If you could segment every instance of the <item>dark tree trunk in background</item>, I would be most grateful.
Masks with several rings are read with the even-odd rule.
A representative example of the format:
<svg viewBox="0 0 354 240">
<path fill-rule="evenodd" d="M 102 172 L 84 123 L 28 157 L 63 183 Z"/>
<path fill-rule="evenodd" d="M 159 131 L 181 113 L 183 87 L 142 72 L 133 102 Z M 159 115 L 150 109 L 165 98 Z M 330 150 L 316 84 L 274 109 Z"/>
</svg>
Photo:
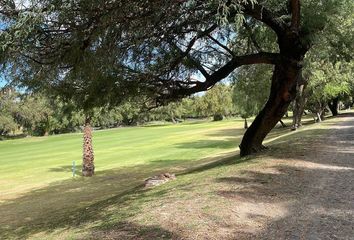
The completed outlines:
<svg viewBox="0 0 354 240">
<path fill-rule="evenodd" d="M 305 90 L 307 86 L 308 83 L 306 79 L 302 76 L 301 75 L 301 80 L 298 82 L 297 87 L 297 92 L 296 97 L 294 101 L 293 118 L 293 123 L 292 130 L 296 130 L 298 128 L 302 126 L 302 122 L 301 122 L 303 114 L 304 114 L 304 108 L 306 104 L 307 100 L 307 98 L 305 95 Z"/>
<path fill-rule="evenodd" d="M 248 123 L 246 117 L 244 120 L 244 129 L 248 129 Z"/>
<path fill-rule="evenodd" d="M 92 141 L 92 135 L 91 118 L 87 116 L 86 115 L 85 122 L 83 138 L 83 158 L 82 171 L 82 175 L 85 176 L 89 177 L 94 175 L 94 168 L 95 170 L 94 163 L 94 155 Z"/>
<path fill-rule="evenodd" d="M 337 98 L 333 98 L 328 104 L 330 110 L 333 116 L 337 116 L 338 115 L 338 111 L 339 97 L 335 97 Z"/>
</svg>

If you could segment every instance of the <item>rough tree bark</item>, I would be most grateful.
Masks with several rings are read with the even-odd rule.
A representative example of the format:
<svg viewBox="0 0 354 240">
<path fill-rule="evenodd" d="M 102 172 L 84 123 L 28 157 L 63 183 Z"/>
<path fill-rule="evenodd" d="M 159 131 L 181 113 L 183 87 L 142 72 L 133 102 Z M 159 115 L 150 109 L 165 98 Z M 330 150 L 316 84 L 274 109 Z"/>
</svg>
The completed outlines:
<svg viewBox="0 0 354 240">
<path fill-rule="evenodd" d="M 93 176 L 95 167 L 94 166 L 94 155 L 92 143 L 92 132 L 91 121 L 91 117 L 87 116 L 85 118 L 85 122 L 83 138 L 83 155 L 82 174 L 83 176 L 88 177 Z"/>
<path fill-rule="evenodd" d="M 272 130 L 277 123 L 283 116 L 287 110 L 289 105 L 296 95 L 296 85 L 301 71 L 301 66 L 298 61 L 293 62 L 283 59 L 283 62 L 276 65 L 273 73 L 271 90 L 269 98 L 265 106 L 257 116 L 251 125 L 245 133 L 245 134 L 240 145 L 240 155 L 244 156 L 261 151 L 266 148 L 262 144 L 262 143 L 267 134 Z"/>
<path fill-rule="evenodd" d="M 328 103 L 329 108 L 333 116 L 337 116 L 338 115 L 338 111 L 339 97 L 336 97 L 334 98 L 329 102 Z"/>
<path fill-rule="evenodd" d="M 290 103 L 295 99 L 297 91 L 296 87 L 301 78 L 302 62 L 304 57 L 310 46 L 306 42 L 306 37 L 300 33 L 300 0 L 290 0 L 291 12 L 292 17 L 291 21 L 291 25 L 281 28 L 275 28 L 277 34 L 280 53 L 280 59 L 275 65 L 273 73 L 270 95 L 266 104 L 246 132 L 239 147 L 240 147 L 240 155 L 243 156 L 249 155 L 265 149 L 262 143 L 264 139 L 286 112 Z"/>
</svg>

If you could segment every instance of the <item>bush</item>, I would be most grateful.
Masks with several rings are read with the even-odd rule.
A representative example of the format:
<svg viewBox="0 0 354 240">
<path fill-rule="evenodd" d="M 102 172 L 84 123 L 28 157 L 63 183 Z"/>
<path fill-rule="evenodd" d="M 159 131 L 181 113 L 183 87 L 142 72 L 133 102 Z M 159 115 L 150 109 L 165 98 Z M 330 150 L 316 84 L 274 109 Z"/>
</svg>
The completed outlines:
<svg viewBox="0 0 354 240">
<path fill-rule="evenodd" d="M 215 121 L 222 121 L 224 117 L 223 116 L 222 114 L 214 114 L 213 119 Z"/>
</svg>

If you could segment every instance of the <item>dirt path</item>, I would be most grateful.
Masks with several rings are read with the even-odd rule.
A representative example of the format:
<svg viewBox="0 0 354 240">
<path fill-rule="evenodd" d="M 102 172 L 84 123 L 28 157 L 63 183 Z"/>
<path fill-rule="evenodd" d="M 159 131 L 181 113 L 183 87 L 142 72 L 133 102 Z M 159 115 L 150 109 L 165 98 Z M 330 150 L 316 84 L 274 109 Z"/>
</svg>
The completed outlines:
<svg viewBox="0 0 354 240">
<path fill-rule="evenodd" d="M 235 235 L 236 239 L 320 239 L 354 239 L 354 115 L 342 115 L 340 120 L 330 124 L 330 131 L 326 130 L 313 131 L 311 139 L 299 138 L 290 144 L 289 152 L 285 154 L 282 148 L 272 155 L 273 160 L 263 169 L 254 169 L 247 174 L 255 179 L 260 178 L 264 179 L 268 177 L 269 181 L 251 192 L 258 192 L 258 197 L 254 199 L 253 205 L 244 203 L 244 209 L 240 209 L 252 224 L 248 224 L 249 230 L 241 230 Z"/>
</svg>

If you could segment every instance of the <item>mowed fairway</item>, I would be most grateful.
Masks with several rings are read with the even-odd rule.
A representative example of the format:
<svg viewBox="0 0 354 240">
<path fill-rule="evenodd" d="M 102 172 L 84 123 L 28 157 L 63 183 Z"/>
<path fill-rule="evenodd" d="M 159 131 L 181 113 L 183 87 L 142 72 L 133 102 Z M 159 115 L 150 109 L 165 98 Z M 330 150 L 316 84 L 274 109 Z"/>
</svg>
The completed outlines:
<svg viewBox="0 0 354 240">
<path fill-rule="evenodd" d="M 144 170 L 151 165 L 157 168 L 173 165 L 185 166 L 185 164 L 189 165 L 192 160 L 196 160 L 206 156 L 232 149 L 236 149 L 236 140 L 241 137 L 242 129 L 236 130 L 242 126 L 242 121 L 230 121 L 159 126 L 126 128 L 98 131 L 94 131 L 94 148 L 96 160 L 96 169 L 97 175 L 102 175 L 106 170 L 119 169 L 125 172 L 134 166 L 144 166 Z M 1 166 L 0 173 L 1 178 L 0 183 L 1 201 L 14 198 L 35 188 L 41 187 L 60 180 L 72 179 L 72 161 L 76 160 L 77 168 L 77 174 L 80 174 L 81 168 L 82 144 L 82 133 L 43 137 L 34 137 L 16 140 L 0 141 L 0 162 Z"/>
<path fill-rule="evenodd" d="M 34 234 L 46 232 L 50 229 L 59 229 L 58 222 L 65 223 L 74 212 L 76 214 L 87 206 L 112 197 L 122 196 L 140 187 L 146 178 L 163 172 L 181 173 L 191 168 L 199 166 L 231 153 L 235 154 L 239 143 L 244 132 L 242 119 L 217 122 L 198 122 L 161 126 L 122 128 L 94 132 L 94 143 L 96 170 L 96 175 L 92 178 L 84 178 L 80 176 L 82 145 L 82 134 L 68 134 L 45 137 L 34 137 L 0 142 L 0 232 L 0 238 L 22 237 L 26 238 Z M 273 138 L 284 133 L 289 133 L 289 128 L 277 129 L 270 134 L 269 138 Z M 71 163 L 75 160 L 77 164 L 77 176 L 73 179 L 71 171 Z"/>
</svg>

